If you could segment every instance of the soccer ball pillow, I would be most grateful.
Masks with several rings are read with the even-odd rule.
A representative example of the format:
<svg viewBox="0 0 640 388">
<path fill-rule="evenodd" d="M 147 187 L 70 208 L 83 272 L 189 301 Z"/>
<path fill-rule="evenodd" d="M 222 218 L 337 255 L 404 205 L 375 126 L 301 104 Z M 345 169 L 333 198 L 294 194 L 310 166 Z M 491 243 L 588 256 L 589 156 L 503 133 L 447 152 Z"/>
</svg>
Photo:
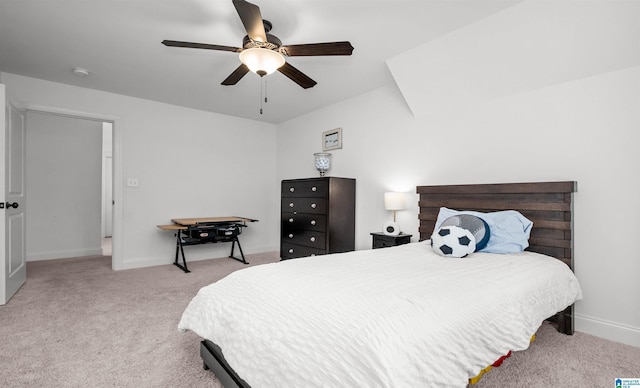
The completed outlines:
<svg viewBox="0 0 640 388">
<path fill-rule="evenodd" d="M 476 243 L 475 251 L 480 251 L 485 248 L 490 237 L 490 228 L 486 221 L 477 216 L 465 214 L 459 214 L 450 217 L 443 221 L 440 227 L 449 226 L 457 226 L 470 231 L 473 235 L 475 237 Z"/>
<path fill-rule="evenodd" d="M 456 226 L 444 226 L 437 230 L 431 237 L 431 244 L 435 252 L 442 256 L 451 257 L 462 258 L 475 251 L 476 244 L 476 240 L 474 236 L 469 230 Z"/>
</svg>

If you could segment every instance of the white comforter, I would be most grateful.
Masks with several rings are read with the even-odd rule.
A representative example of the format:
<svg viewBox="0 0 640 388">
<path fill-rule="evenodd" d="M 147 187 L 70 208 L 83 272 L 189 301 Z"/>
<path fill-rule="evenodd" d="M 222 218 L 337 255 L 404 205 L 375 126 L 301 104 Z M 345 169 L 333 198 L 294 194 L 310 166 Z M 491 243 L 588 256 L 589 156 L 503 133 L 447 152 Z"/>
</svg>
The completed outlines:
<svg viewBox="0 0 640 388">
<path fill-rule="evenodd" d="M 464 259 L 444 258 L 435 254 L 426 242 L 382 249 L 361 251 L 293 260 L 243 269 L 201 289 L 186 309 L 179 324 L 179 330 L 189 330 L 219 345 L 232 368 L 253 388 L 404 387 L 466 387 L 468 379 L 509 351 L 526 349 L 532 336 L 544 319 L 565 308 L 582 297 L 578 281 L 566 265 L 555 259 L 529 252 L 513 255 L 476 253 Z"/>
</svg>

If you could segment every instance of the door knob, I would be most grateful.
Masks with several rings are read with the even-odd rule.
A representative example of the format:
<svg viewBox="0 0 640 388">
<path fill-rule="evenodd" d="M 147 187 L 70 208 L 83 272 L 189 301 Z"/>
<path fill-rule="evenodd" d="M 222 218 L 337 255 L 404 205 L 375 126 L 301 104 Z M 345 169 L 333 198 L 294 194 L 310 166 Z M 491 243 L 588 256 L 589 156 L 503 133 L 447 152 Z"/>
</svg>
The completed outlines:
<svg viewBox="0 0 640 388">
<path fill-rule="evenodd" d="M 19 206 L 20 205 L 16 202 L 12 203 L 8 202 L 6 202 L 6 206 L 7 210 L 9 208 L 18 208 Z"/>
</svg>

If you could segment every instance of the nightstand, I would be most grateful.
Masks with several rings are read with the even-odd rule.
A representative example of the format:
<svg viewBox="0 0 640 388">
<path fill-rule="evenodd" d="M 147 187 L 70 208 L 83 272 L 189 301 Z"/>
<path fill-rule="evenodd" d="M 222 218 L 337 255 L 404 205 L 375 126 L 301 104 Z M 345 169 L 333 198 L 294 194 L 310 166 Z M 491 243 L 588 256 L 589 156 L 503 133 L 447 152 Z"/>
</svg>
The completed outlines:
<svg viewBox="0 0 640 388">
<path fill-rule="evenodd" d="M 373 237 L 372 247 L 373 249 L 389 247 L 401 245 L 409 243 L 412 236 L 413 235 L 401 233 L 396 236 L 385 235 L 384 233 L 380 232 L 370 233 Z"/>
</svg>

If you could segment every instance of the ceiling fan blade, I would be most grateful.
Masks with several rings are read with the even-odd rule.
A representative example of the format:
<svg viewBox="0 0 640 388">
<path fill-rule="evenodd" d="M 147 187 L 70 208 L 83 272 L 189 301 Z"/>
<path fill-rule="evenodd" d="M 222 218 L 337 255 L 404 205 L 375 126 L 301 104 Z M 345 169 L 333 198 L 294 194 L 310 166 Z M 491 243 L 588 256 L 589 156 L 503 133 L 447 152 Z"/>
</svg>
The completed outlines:
<svg viewBox="0 0 640 388">
<path fill-rule="evenodd" d="M 168 40 L 163 40 L 162 42 L 165 46 L 190 48 L 203 49 L 215 50 L 235 52 L 240 52 L 243 50 L 242 48 L 226 46 L 199 43 L 187 42 Z"/>
<path fill-rule="evenodd" d="M 284 55 L 291 56 L 319 56 L 342 55 L 351 55 L 354 49 L 350 42 L 346 41 L 339 42 L 316 43 L 310 44 L 289 45 L 281 47 L 280 50 Z"/>
<path fill-rule="evenodd" d="M 260 10 L 258 6 L 243 0 L 234 0 L 232 1 L 243 24 L 247 32 L 247 35 L 253 40 L 263 42 L 267 42 L 267 39 Z"/>
<path fill-rule="evenodd" d="M 249 70 L 247 66 L 243 64 L 242 64 L 232 72 L 221 84 L 224 85 L 231 86 L 229 85 L 234 85 L 249 72 Z"/>
<path fill-rule="evenodd" d="M 278 71 L 286 76 L 299 85 L 305 89 L 315 86 L 318 83 L 312 79 L 288 63 L 286 61 L 285 64 L 278 69 Z"/>
</svg>

